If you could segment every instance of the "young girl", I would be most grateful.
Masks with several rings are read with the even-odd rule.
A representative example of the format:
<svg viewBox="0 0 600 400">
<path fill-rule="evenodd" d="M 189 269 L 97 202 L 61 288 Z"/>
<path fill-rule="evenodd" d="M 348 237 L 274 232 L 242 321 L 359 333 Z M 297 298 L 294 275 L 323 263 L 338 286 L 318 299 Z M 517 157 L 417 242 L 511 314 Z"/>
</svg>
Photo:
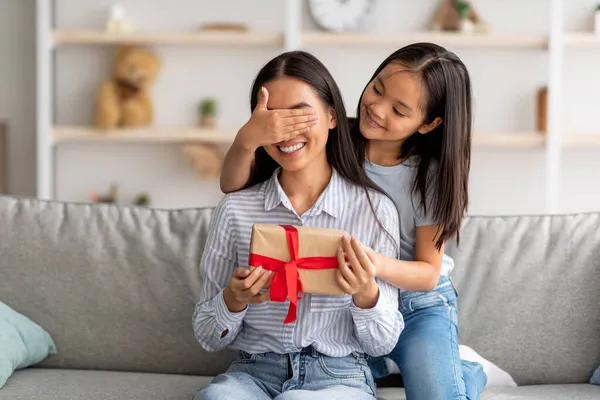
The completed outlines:
<svg viewBox="0 0 600 400">
<path fill-rule="evenodd" d="M 249 188 L 226 196 L 216 208 L 200 266 L 203 285 L 193 318 L 194 332 L 199 343 L 209 352 L 228 347 L 235 349 L 234 361 L 227 372 L 216 377 L 210 385 L 198 393 L 195 399 L 275 399 L 280 400 L 326 398 L 331 399 L 375 399 L 375 388 L 366 355 L 379 356 L 389 353 L 394 347 L 404 325 L 398 306 L 397 288 L 375 278 L 375 267 L 363 249 L 361 242 L 383 255 L 393 258 L 398 256 L 398 214 L 392 202 L 368 179 L 353 150 L 349 127 L 340 92 L 329 72 L 318 60 L 306 53 L 292 52 L 277 56 L 259 72 L 251 92 L 252 122 L 269 110 L 287 109 L 300 110 L 317 117 L 311 129 L 291 140 L 257 149 Z M 250 272 L 248 266 L 252 224 L 275 224 L 344 229 L 352 238 L 342 240 L 347 262 L 342 251 L 338 253 L 337 281 L 347 294 L 343 296 L 305 294 L 298 302 L 295 322 L 284 324 L 290 302 L 269 302 L 269 292 L 260 293 L 273 274 L 260 267 Z M 256 104 L 261 90 L 269 90 L 269 100 L 264 97 Z"/>
<path fill-rule="evenodd" d="M 377 69 L 361 95 L 352 134 L 357 156 L 371 179 L 393 199 L 400 216 L 400 258 L 394 259 L 367 249 L 369 257 L 377 267 L 376 276 L 400 288 L 400 307 L 406 326 L 395 348 L 388 356 L 401 370 L 408 400 L 425 400 L 478 399 L 487 379 L 481 365 L 460 360 L 458 348 L 457 307 L 457 294 L 449 277 L 453 264 L 452 259 L 444 254 L 444 243 L 457 235 L 468 205 L 468 178 L 470 166 L 471 131 L 471 84 L 467 69 L 456 55 L 435 44 L 419 43 L 402 48 L 390 55 Z M 290 134 L 281 128 L 263 123 L 243 126 L 226 158 L 220 185 L 225 193 L 246 185 L 253 162 L 251 150 Z M 370 361 L 375 377 L 382 377 L 390 373 L 384 358 L 377 358 Z M 300 133 L 310 121 L 298 120 L 293 128 Z M 283 116 L 271 116 L 274 121 L 281 121 Z"/>
</svg>

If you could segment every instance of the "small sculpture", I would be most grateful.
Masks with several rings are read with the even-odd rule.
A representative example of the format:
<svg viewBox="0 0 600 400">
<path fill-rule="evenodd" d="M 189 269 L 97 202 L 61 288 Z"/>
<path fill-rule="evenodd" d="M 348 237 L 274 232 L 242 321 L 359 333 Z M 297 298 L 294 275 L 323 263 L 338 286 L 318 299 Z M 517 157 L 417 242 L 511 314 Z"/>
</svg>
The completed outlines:
<svg viewBox="0 0 600 400">
<path fill-rule="evenodd" d="M 110 33 L 127 33 L 133 31 L 132 25 L 129 20 L 126 19 L 126 10 L 122 4 L 117 3 L 112 6 L 110 10 L 109 17 L 106 23 L 106 31 Z"/>
</svg>

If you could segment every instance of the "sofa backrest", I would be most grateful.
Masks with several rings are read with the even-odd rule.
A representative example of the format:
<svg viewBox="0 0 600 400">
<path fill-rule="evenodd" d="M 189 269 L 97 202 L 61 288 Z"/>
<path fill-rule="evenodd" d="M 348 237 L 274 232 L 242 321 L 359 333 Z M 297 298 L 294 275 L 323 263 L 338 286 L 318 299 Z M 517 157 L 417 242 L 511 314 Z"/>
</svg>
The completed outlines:
<svg viewBox="0 0 600 400">
<path fill-rule="evenodd" d="M 211 354 L 203 351 L 193 337 L 191 318 L 201 286 L 198 267 L 213 209 L 163 210 L 54 202 L 0 197 L 0 300 L 31 318 L 50 332 L 58 347 L 58 354 L 47 359 L 42 365 L 48 367 L 213 375 L 226 369 L 230 360 L 229 352 Z M 600 213 L 563 216 L 470 217 L 462 228 L 460 248 L 449 246 L 449 252 L 455 259 L 453 278 L 460 295 L 460 341 L 508 371 L 521 384 L 587 382 L 600 360 Z"/>
<path fill-rule="evenodd" d="M 228 353 L 207 354 L 194 339 L 191 321 L 195 303 L 200 291 L 199 264 L 212 210 L 206 209 L 166 211 L 140 208 L 121 208 L 111 205 L 70 204 L 0 197 L 0 299 L 39 324 L 49 332 L 57 344 L 58 353 L 41 364 L 46 367 L 211 375 L 225 369 L 231 360 Z"/>
<path fill-rule="evenodd" d="M 486 217 L 470 217 L 462 227 L 459 249 L 449 248 L 455 260 L 453 279 L 459 293 L 459 315 L 460 343 L 468 345 L 485 357 L 508 371 L 519 384 L 588 383 L 596 366 L 600 365 L 600 213 L 554 216 Z"/>
</svg>

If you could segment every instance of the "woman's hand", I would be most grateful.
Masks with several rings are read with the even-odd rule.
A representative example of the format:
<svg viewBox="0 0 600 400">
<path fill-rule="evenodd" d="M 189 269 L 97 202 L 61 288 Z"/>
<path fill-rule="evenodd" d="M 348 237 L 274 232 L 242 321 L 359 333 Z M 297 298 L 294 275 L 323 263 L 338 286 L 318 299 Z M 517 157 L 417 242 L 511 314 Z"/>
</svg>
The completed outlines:
<svg viewBox="0 0 600 400">
<path fill-rule="evenodd" d="M 225 302 L 230 312 L 234 313 L 243 311 L 249 304 L 261 304 L 269 299 L 269 291 L 259 295 L 259 293 L 269 281 L 273 272 L 258 267 L 251 272 L 246 268 L 237 268 L 234 272 L 229 284 L 224 290 L 223 294 Z"/>
<path fill-rule="evenodd" d="M 319 117 L 315 110 L 311 108 L 291 109 L 268 110 L 267 106 L 269 94 L 266 88 L 262 87 L 259 93 L 258 103 L 248 121 L 240 130 L 235 140 L 237 145 L 250 152 L 254 152 L 259 147 L 286 141 L 300 134 L 308 132 L 312 126 L 317 124 Z"/>
<path fill-rule="evenodd" d="M 337 271 L 337 281 L 345 293 L 352 295 L 355 305 L 360 308 L 373 308 L 377 302 L 379 294 L 379 289 L 375 279 L 376 269 L 374 264 L 367 254 L 361 243 L 355 238 L 344 237 L 343 242 L 343 247 L 338 250 L 338 259 L 339 267 Z"/>
</svg>

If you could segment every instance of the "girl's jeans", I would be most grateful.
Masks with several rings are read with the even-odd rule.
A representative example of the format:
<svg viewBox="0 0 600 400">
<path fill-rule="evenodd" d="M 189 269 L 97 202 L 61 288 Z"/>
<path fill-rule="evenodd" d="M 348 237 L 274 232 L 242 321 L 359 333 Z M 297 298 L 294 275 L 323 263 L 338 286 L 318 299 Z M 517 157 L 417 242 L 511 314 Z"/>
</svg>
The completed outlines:
<svg viewBox="0 0 600 400">
<path fill-rule="evenodd" d="M 407 400 L 450 400 L 459 399 L 478 400 L 488 379 L 480 364 L 461 360 L 459 356 L 458 329 L 457 293 L 449 277 L 442 276 L 436 288 L 428 292 L 400 292 L 401 300 L 400 310 L 405 320 L 405 327 L 396 346 L 389 356 L 398 366 L 401 372 L 406 392 Z M 368 359 L 375 379 L 390 375 L 383 357 Z"/>
</svg>

